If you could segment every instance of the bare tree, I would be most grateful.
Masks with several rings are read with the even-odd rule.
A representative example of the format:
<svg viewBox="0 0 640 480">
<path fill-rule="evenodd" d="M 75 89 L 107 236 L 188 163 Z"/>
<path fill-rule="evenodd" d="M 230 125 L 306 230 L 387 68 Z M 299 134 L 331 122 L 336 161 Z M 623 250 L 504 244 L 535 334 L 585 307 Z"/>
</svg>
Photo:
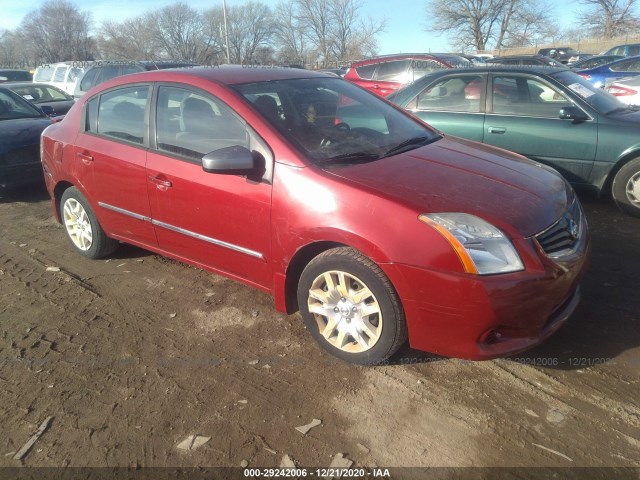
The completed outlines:
<svg viewBox="0 0 640 480">
<path fill-rule="evenodd" d="M 296 21 L 301 25 L 307 36 L 310 42 L 314 44 L 320 56 L 325 62 L 329 60 L 330 56 L 332 37 L 331 27 L 330 0 L 296 0 Z"/>
<path fill-rule="evenodd" d="M 250 1 L 240 6 L 236 6 L 229 9 L 227 16 L 229 44 L 232 62 L 239 63 L 253 63 L 258 61 L 255 58 L 257 50 L 268 45 L 273 37 L 274 27 L 271 12 L 269 8 L 265 3 Z"/>
<path fill-rule="evenodd" d="M 21 34 L 17 31 L 11 31 L 5 30 L 0 33 L 0 65 L 5 67 L 16 68 L 30 66 L 31 64 L 28 57 L 27 52 L 24 48 L 24 41 Z"/>
<path fill-rule="evenodd" d="M 526 44 L 532 42 L 543 32 L 547 31 L 551 9 L 548 5 L 530 0 L 428 0 L 427 7 L 431 20 L 429 30 L 453 35 L 453 42 L 458 47 L 463 49 L 471 47 L 479 51 L 486 50 L 490 43 L 499 48 L 508 45 Z"/>
<path fill-rule="evenodd" d="M 103 21 L 97 41 L 98 43 L 98 49 L 102 58 L 109 59 L 144 60 L 159 58 L 159 49 L 153 26 L 149 22 L 149 15 L 145 15 L 125 20 L 121 23 L 113 21 Z"/>
<path fill-rule="evenodd" d="M 582 24 L 591 29 L 594 34 L 602 36 L 606 38 L 613 38 L 631 31 L 636 30 L 640 27 L 640 20 L 634 9 L 637 3 L 636 0 L 581 0 L 581 3 L 587 6 L 587 10 L 581 19 Z"/>
<path fill-rule="evenodd" d="M 52 0 L 45 3 L 38 9 L 25 17 L 20 28 L 23 38 L 29 43 L 24 47 L 30 47 L 35 63 L 46 62 L 55 62 L 69 60 L 92 60 L 95 47 L 94 42 L 89 33 L 91 26 L 91 17 L 89 13 L 79 11 L 73 4 L 66 0 Z"/>
<path fill-rule="evenodd" d="M 331 0 L 330 4 L 332 44 L 331 49 L 334 57 L 338 62 L 374 53 L 377 46 L 375 40 L 377 34 L 384 31 L 386 20 L 374 21 L 370 17 L 365 21 L 360 19 L 359 13 L 363 4 L 353 0 Z"/>
<path fill-rule="evenodd" d="M 276 46 L 279 50 L 278 55 L 280 61 L 288 64 L 299 63 L 304 64 L 307 56 L 307 43 L 303 26 L 296 14 L 296 7 L 295 0 L 288 0 L 277 5 L 273 12 L 273 39 Z"/>
<path fill-rule="evenodd" d="M 208 61 L 215 52 L 213 52 L 213 34 L 200 12 L 189 7 L 186 3 L 178 2 L 163 8 L 150 14 L 148 21 L 155 26 L 154 33 L 155 40 L 169 58 L 176 60 L 183 60 L 204 63 Z"/>
</svg>

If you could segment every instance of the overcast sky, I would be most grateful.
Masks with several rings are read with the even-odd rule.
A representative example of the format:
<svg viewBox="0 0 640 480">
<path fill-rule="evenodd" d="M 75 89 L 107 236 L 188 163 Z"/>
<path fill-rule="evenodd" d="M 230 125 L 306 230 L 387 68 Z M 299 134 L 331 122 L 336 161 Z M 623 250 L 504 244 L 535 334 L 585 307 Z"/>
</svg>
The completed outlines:
<svg viewBox="0 0 640 480">
<path fill-rule="evenodd" d="M 403 52 L 439 52 L 451 50 L 447 37 L 425 32 L 427 17 L 423 0 L 363 0 L 363 12 L 375 19 L 387 17 L 387 27 L 385 32 L 379 35 L 378 40 L 380 54 L 387 54 Z M 91 11 L 96 29 L 103 20 L 110 19 L 118 21 L 139 15 L 149 10 L 153 10 L 175 3 L 175 0 L 71 0 L 81 11 Z M 0 20 L 0 29 L 15 29 L 27 14 L 39 8 L 47 0 L 20 0 L 14 1 L 4 0 Z M 569 0 L 556 7 L 560 26 L 567 29 L 575 27 L 575 12 L 578 7 L 577 0 Z M 222 4 L 222 0 L 188 0 L 187 2 L 193 9 L 204 10 Z M 226 0 L 227 6 L 242 4 L 247 0 Z M 279 2 L 273 0 L 262 1 L 272 7 Z"/>
</svg>

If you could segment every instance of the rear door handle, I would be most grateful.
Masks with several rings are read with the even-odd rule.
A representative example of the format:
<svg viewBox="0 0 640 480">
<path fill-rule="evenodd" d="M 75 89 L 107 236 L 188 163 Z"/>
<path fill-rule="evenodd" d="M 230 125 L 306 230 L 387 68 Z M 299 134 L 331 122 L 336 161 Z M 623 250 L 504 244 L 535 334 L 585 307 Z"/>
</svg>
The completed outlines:
<svg viewBox="0 0 640 480">
<path fill-rule="evenodd" d="M 488 133 L 495 134 L 503 134 L 506 132 L 506 128 L 500 127 L 488 127 Z"/>
<path fill-rule="evenodd" d="M 168 180 L 153 176 L 150 176 L 149 179 L 151 182 L 156 184 L 159 189 L 165 190 L 172 187 L 172 182 Z"/>
<path fill-rule="evenodd" d="M 92 156 L 87 153 L 78 153 L 77 156 L 84 164 L 89 165 L 94 161 L 94 158 Z"/>
</svg>

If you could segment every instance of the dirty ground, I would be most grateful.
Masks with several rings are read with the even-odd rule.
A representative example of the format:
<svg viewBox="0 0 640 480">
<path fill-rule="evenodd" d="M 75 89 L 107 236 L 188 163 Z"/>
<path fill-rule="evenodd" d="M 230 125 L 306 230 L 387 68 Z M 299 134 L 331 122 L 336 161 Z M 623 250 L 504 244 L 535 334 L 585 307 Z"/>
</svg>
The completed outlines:
<svg viewBox="0 0 640 480">
<path fill-rule="evenodd" d="M 320 349 L 306 332 L 298 315 L 286 316 L 275 311 L 271 297 L 243 285 L 126 245 L 106 260 L 91 261 L 74 253 L 61 227 L 53 221 L 46 191 L 41 187 L 0 199 L 0 466 L 221 466 L 278 467 L 285 456 L 297 466 L 328 466 L 338 452 L 358 466 L 461 466 L 640 467 L 640 299 L 637 274 L 640 263 L 640 220 L 622 215 L 611 203 L 581 194 L 593 237 L 593 257 L 583 285 L 583 300 L 575 316 L 552 338 L 538 349 L 510 358 L 478 363 L 442 358 L 404 348 L 389 366 L 370 368 L 340 363 Z M 51 415 L 50 425 L 20 461 L 13 457 Z M 296 428 L 314 423 L 321 422 L 304 433 Z"/>
</svg>

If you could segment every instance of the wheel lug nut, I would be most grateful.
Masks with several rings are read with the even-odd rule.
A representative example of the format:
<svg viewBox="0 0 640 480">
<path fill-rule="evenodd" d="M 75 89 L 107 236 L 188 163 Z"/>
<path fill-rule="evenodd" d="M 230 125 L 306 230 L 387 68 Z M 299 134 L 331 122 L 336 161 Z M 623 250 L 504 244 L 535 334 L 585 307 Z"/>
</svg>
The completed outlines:
<svg viewBox="0 0 640 480">
<path fill-rule="evenodd" d="M 353 308 L 352 306 L 352 311 L 355 312 L 357 311 L 357 307 L 355 305 Z"/>
<path fill-rule="evenodd" d="M 347 301 L 346 300 L 343 296 L 340 301 L 343 302 Z"/>
<path fill-rule="evenodd" d="M 337 307 L 338 306 L 334 307 L 334 312 L 338 313 L 339 312 L 339 308 Z"/>
</svg>

